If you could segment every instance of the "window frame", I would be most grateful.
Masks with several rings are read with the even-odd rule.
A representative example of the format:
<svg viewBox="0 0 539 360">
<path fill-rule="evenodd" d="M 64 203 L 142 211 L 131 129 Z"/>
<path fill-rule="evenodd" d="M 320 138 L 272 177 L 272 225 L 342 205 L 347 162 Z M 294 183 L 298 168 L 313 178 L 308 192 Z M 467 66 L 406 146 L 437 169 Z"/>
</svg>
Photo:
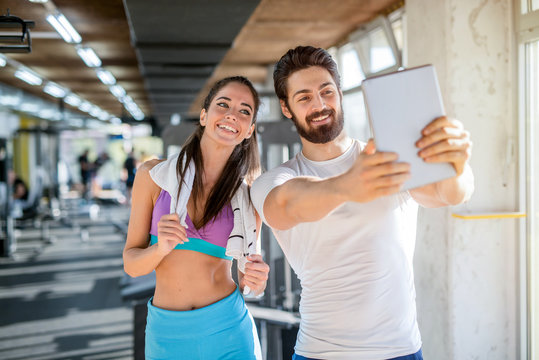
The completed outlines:
<svg viewBox="0 0 539 360">
<path fill-rule="evenodd" d="M 533 149 L 532 142 L 534 138 L 531 115 L 531 97 L 530 66 L 528 62 L 529 54 L 529 44 L 539 40 L 539 10 L 532 11 L 532 0 L 522 0 L 514 2 L 515 25 L 518 55 L 517 65 L 518 83 L 518 100 L 519 156 L 519 199 L 520 207 L 525 209 L 528 215 L 525 221 L 521 222 L 519 248 L 519 317 L 520 359 L 525 360 L 539 356 L 539 342 L 532 337 L 539 332 L 539 328 L 534 328 L 532 320 L 532 312 L 536 312 L 539 317 L 539 308 L 534 309 L 534 299 L 537 303 L 532 290 L 532 281 L 537 280 L 532 273 L 532 261 L 538 261 L 532 259 L 533 239 L 534 234 L 533 211 L 536 211 L 533 197 L 534 191 L 531 175 L 539 176 L 533 172 Z"/>
</svg>

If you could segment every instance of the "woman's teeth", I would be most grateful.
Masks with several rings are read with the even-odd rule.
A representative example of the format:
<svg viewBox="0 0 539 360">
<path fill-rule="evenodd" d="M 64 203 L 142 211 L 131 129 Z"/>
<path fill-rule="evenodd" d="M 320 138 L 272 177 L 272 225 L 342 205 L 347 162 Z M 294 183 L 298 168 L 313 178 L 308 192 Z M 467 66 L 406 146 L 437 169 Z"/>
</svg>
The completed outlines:
<svg viewBox="0 0 539 360">
<path fill-rule="evenodd" d="M 218 125 L 219 128 L 224 129 L 235 133 L 239 132 L 237 130 L 229 126 L 225 125 Z"/>
</svg>

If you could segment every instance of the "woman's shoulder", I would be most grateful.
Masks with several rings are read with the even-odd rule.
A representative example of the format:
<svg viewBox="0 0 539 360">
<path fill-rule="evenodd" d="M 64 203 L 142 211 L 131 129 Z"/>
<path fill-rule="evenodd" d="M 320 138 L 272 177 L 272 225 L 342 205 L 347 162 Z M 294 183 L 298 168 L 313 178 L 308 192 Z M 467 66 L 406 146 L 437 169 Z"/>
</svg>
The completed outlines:
<svg viewBox="0 0 539 360">
<path fill-rule="evenodd" d="M 158 164 L 166 160 L 156 159 L 150 159 L 152 160 L 148 160 L 141 164 L 137 172 L 140 171 L 145 172 L 149 174 L 150 170 Z"/>
<path fill-rule="evenodd" d="M 148 187 L 153 188 L 155 187 L 154 192 L 158 190 L 160 191 L 160 187 L 155 183 L 150 174 L 150 171 L 157 165 L 163 162 L 164 160 L 155 159 L 151 159 L 146 161 L 140 165 L 136 172 L 135 181 L 136 182 L 144 184 L 144 187 Z"/>
</svg>

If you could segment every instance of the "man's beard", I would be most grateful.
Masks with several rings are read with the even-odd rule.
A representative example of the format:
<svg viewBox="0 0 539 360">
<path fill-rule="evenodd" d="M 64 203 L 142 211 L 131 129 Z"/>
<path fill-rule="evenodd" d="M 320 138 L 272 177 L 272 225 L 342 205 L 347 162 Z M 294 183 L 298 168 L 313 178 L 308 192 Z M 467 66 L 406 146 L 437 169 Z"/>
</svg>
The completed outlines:
<svg viewBox="0 0 539 360">
<path fill-rule="evenodd" d="M 292 115 L 292 119 L 300 136 L 311 143 L 324 144 L 333 140 L 342 132 L 344 125 L 344 118 L 341 104 L 340 110 L 337 114 L 333 109 L 328 109 L 308 115 L 305 120 L 305 125 L 300 124 L 295 114 L 289 109 L 289 110 Z M 333 117 L 334 121 L 328 124 L 321 125 L 314 128 L 310 126 L 311 121 L 316 118 L 323 116 L 328 116 L 328 115 Z"/>
</svg>

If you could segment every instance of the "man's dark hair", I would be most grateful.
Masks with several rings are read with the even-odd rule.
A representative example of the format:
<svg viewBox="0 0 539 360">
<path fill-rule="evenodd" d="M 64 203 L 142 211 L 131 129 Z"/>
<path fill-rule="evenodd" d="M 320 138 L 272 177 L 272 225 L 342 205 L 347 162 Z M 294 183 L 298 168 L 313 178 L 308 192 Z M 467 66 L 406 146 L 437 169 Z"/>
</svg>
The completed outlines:
<svg viewBox="0 0 539 360">
<path fill-rule="evenodd" d="M 319 66 L 326 69 L 331 75 L 338 89 L 340 89 L 340 77 L 338 72 L 337 65 L 329 53 L 325 50 L 321 48 L 317 48 L 310 46 L 299 46 L 294 49 L 288 50 L 275 65 L 273 75 L 275 91 L 278 98 L 285 101 L 288 107 L 287 95 L 288 97 L 287 81 L 288 77 L 294 72 L 314 66 Z"/>
</svg>

